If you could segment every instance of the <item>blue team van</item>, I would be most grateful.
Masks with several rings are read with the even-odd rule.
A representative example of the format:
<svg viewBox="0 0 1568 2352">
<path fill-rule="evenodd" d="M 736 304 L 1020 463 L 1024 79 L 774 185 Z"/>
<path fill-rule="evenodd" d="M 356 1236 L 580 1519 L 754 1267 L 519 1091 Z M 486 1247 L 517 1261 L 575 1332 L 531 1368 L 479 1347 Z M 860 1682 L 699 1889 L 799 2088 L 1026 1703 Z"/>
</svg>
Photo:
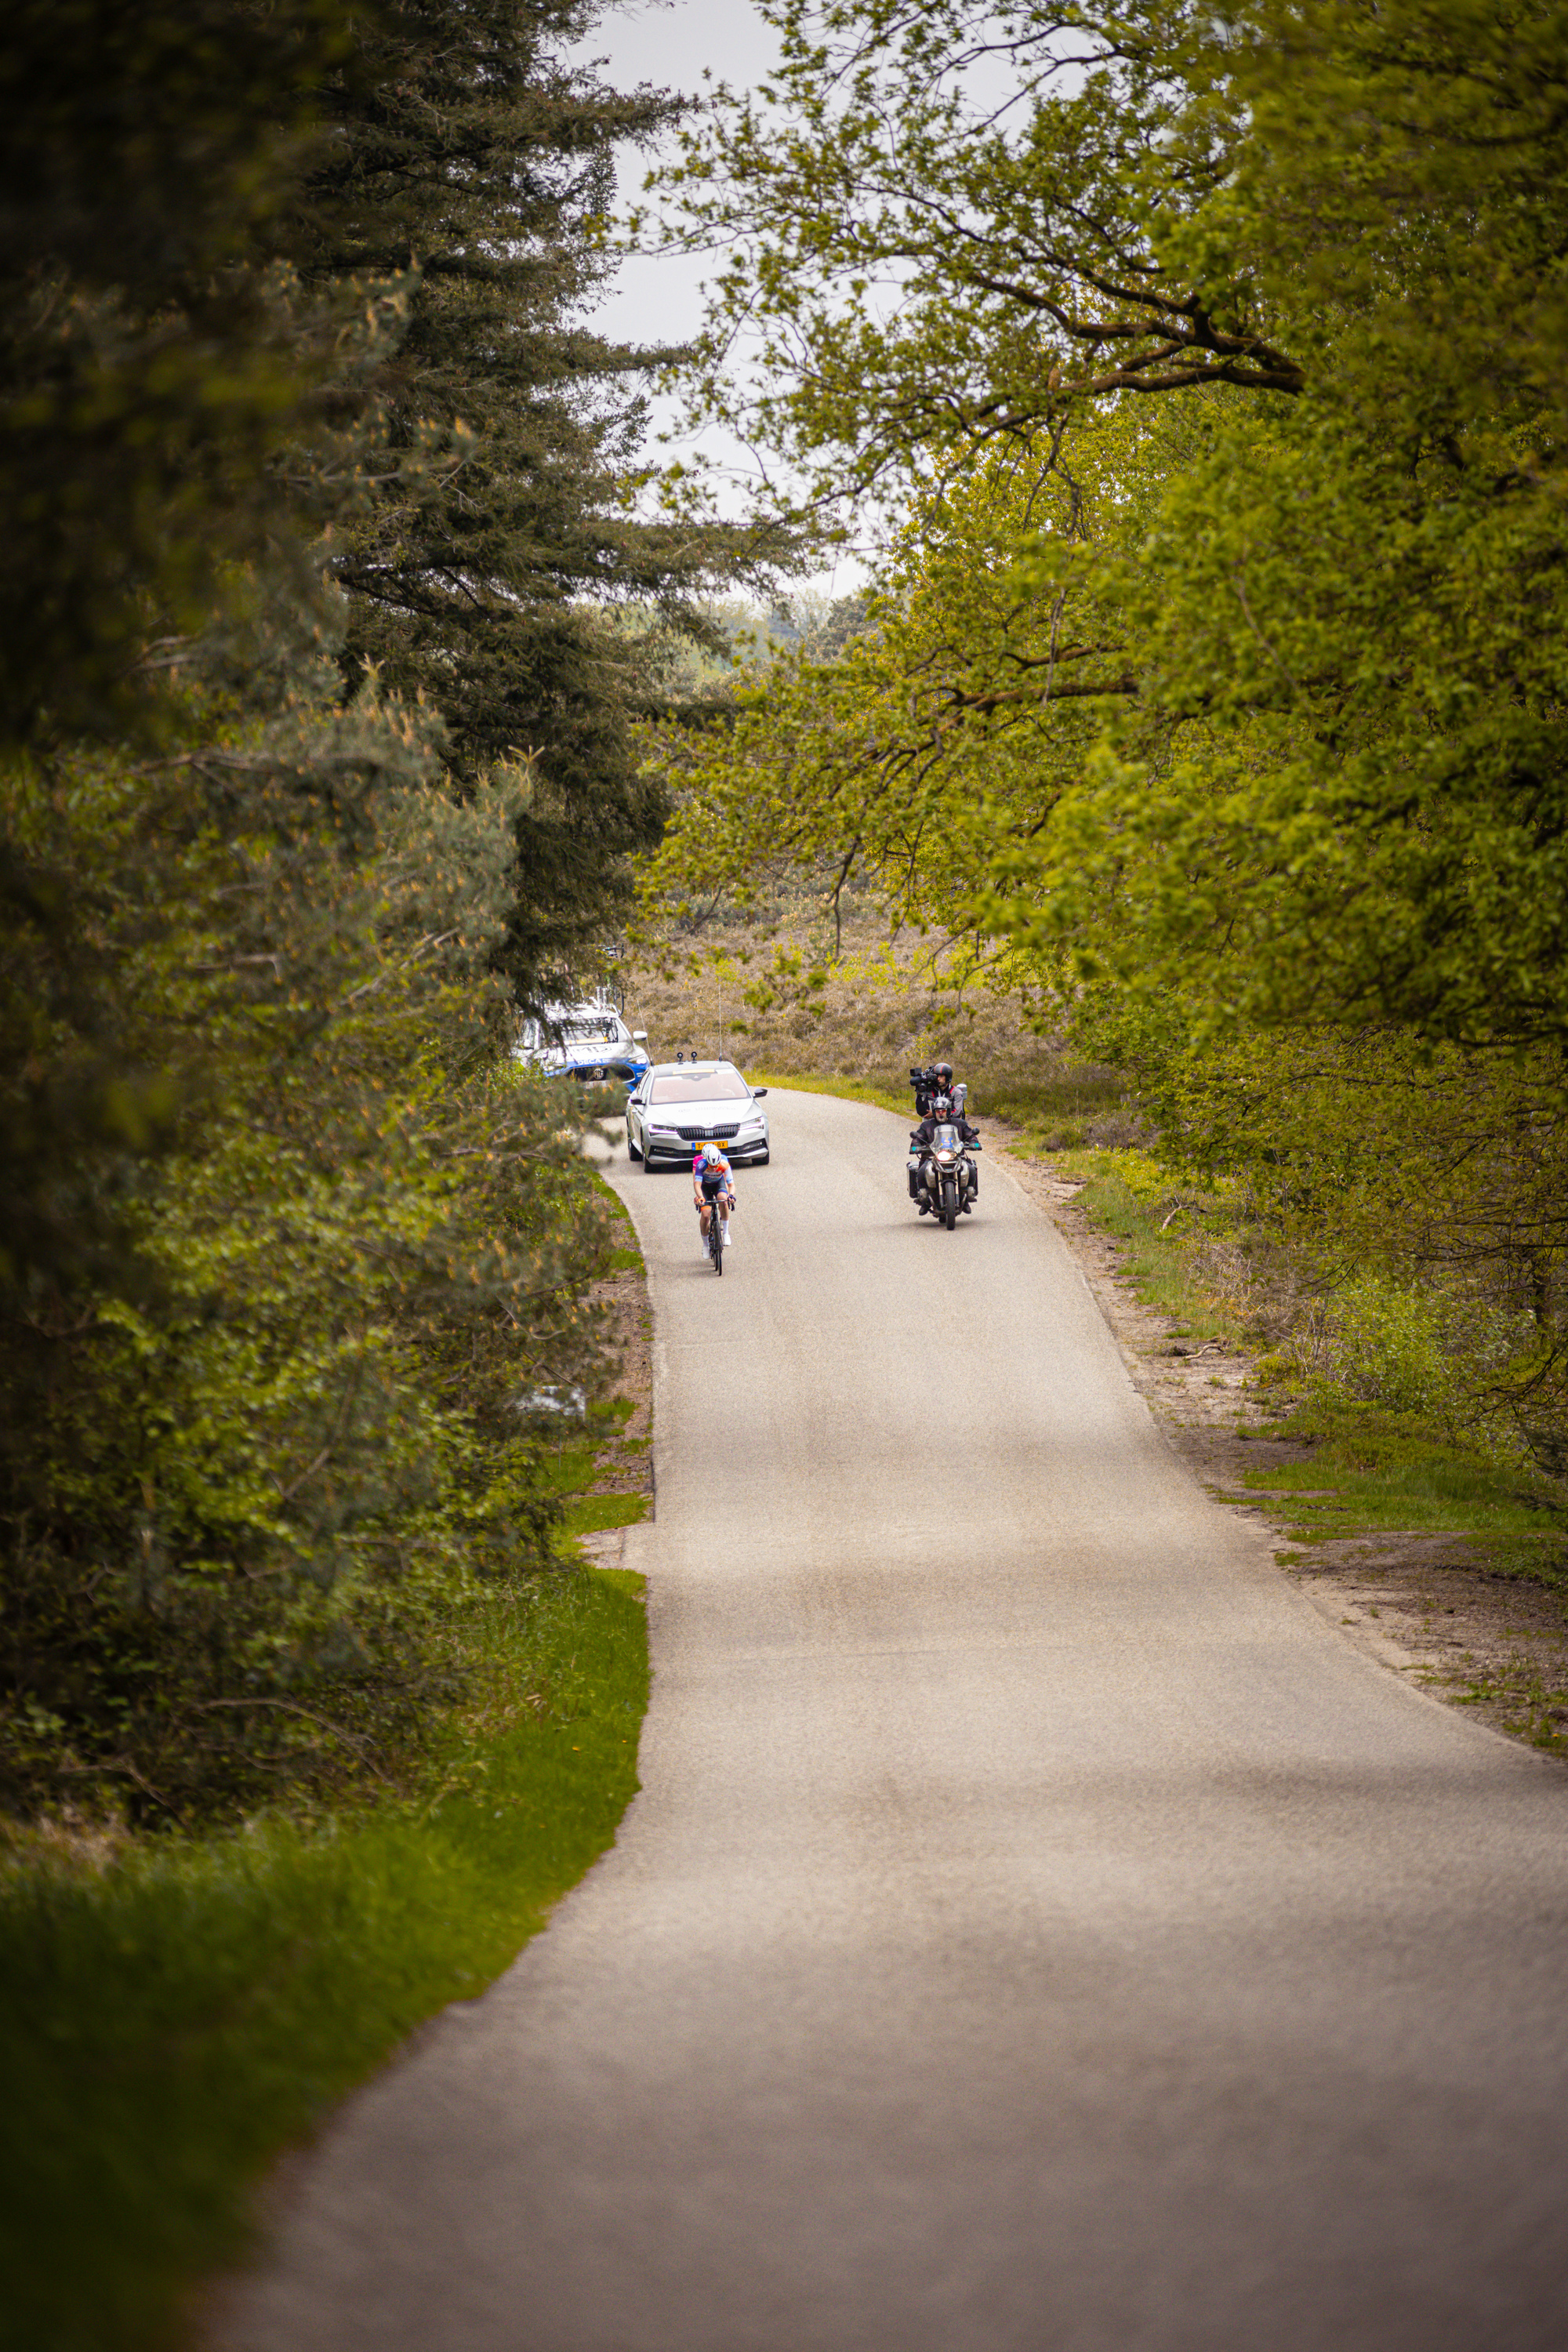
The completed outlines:
<svg viewBox="0 0 1568 2352">
<path fill-rule="evenodd" d="M 517 1050 L 519 1058 L 548 1076 L 573 1078 L 584 1083 L 623 1083 L 629 1092 L 649 1066 L 646 1032 L 630 1030 L 613 1003 L 600 997 L 568 1004 L 547 1004 L 541 1018 L 525 1022 Z"/>
</svg>

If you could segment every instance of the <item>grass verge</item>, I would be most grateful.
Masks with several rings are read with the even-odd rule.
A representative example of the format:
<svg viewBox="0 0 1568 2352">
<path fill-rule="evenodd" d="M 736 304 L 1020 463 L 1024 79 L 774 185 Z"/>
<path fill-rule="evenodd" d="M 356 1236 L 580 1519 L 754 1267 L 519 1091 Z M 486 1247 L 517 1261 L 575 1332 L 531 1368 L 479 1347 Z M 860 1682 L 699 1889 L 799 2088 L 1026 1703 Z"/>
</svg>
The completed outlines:
<svg viewBox="0 0 1568 2352">
<path fill-rule="evenodd" d="M 1259 1402 L 1277 1417 L 1252 1434 L 1294 1443 L 1309 1450 L 1304 1459 L 1244 1474 L 1247 1495 L 1269 1497 L 1290 1542 L 1306 1545 L 1341 1538 L 1396 1532 L 1462 1535 L 1482 1540 L 1489 1567 L 1559 1590 L 1565 1590 L 1563 1519 L 1541 1478 L 1466 1446 L 1427 1421 L 1291 1379 L 1280 1358 L 1267 1355 L 1271 1335 L 1250 1328 L 1245 1279 L 1236 1280 L 1235 1234 L 1226 1232 L 1223 1209 L 1175 1185 L 1150 1155 L 1134 1148 L 1053 1151 L 1052 1160 L 1064 1176 L 1082 1181 L 1081 1206 L 1090 1222 L 1122 1245 L 1121 1271 L 1142 1301 L 1167 1318 L 1176 1336 L 1258 1349 Z M 1217 1237 L 1233 1277 L 1217 1285 L 1210 1276 Z"/>
<path fill-rule="evenodd" d="M 1052 1160 L 1065 1176 L 1083 1181 L 1081 1205 L 1092 1223 L 1123 1244 L 1123 1272 L 1142 1301 L 1172 1318 L 1179 1336 L 1235 1341 L 1242 1336 L 1237 1302 L 1215 1293 L 1194 1265 L 1191 1234 L 1176 1227 L 1173 1192 L 1168 1179 L 1148 1154 L 1136 1149 L 1091 1149 L 1054 1153 Z"/>
<path fill-rule="evenodd" d="M 1528 1476 L 1444 1440 L 1410 1417 L 1329 1397 L 1310 1396 L 1283 1414 L 1268 1433 L 1310 1445 L 1309 1460 L 1245 1475 L 1247 1489 L 1271 1495 L 1290 1520 L 1287 1537 L 1300 1544 L 1360 1534 L 1433 1532 L 1510 1539 L 1509 1557 L 1515 1571 L 1536 1573 L 1547 1583 L 1563 1581 L 1552 1560 L 1562 1550 L 1563 1524 Z"/>
<path fill-rule="evenodd" d="M 312 2131 L 334 2101 L 384 2062 L 416 2025 L 449 2001 L 474 1996 L 499 1973 L 611 1839 L 637 1782 L 637 1736 L 648 1686 L 640 1579 L 572 1568 L 497 1594 L 461 1634 L 471 1699 L 455 1717 L 418 1796 L 337 1815 L 316 1827 L 277 1822 L 211 1840 L 140 1847 L 97 1868 L 70 1853 L 17 1855 L 0 1884 L 0 2064 L 7 2087 L 0 2212 L 6 2352 L 150 2352 L 180 2340 L 182 2305 L 193 2282 L 247 2252 L 252 2189 L 279 2150 Z"/>
<path fill-rule="evenodd" d="M 750 1085 L 814 1093 L 879 1107 L 907 1116 L 913 1124 L 913 1092 L 907 1087 L 900 1093 L 870 1082 L 825 1075 L 772 1071 L 747 1067 L 742 1072 Z"/>
</svg>

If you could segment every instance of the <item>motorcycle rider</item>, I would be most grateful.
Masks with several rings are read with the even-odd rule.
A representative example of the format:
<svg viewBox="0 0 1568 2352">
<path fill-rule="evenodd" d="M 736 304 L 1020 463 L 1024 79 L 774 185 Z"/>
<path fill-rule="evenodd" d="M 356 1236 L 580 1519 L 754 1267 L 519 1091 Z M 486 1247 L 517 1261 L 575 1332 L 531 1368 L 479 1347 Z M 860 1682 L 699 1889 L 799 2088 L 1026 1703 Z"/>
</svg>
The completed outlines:
<svg viewBox="0 0 1568 2352">
<path fill-rule="evenodd" d="M 951 1098 L 953 1084 L 952 1065 L 943 1062 L 931 1066 L 927 1070 L 911 1073 L 915 1085 L 917 1118 L 926 1118 L 935 1099 Z"/>
<path fill-rule="evenodd" d="M 955 1108 L 932 1109 L 910 1134 L 911 1149 L 928 1147 L 932 1143 L 937 1127 L 950 1124 L 957 1129 L 961 1141 L 967 1145 L 973 1145 L 980 1140 L 979 1131 Z"/>
<path fill-rule="evenodd" d="M 980 1142 L 979 1131 L 968 1122 L 962 1108 L 954 1099 L 952 1065 L 944 1062 L 934 1065 L 931 1074 L 936 1085 L 917 1097 L 917 1108 L 924 1108 L 919 1125 L 910 1132 L 910 1152 L 919 1155 L 932 1146 L 938 1126 L 950 1125 L 956 1128 L 962 1143 L 972 1146 Z M 917 1171 L 911 1167 L 909 1172 L 910 1197 L 925 1205 Z"/>
<path fill-rule="evenodd" d="M 736 1206 L 731 1165 L 719 1144 L 710 1141 L 698 1149 L 692 1169 L 695 1204 L 700 1219 L 700 1246 L 702 1255 L 707 1256 L 710 1213 L 718 1213 L 722 1216 L 722 1241 L 726 1247 L 731 1246 L 730 1219 Z"/>
<path fill-rule="evenodd" d="M 921 1074 L 927 1082 L 917 1086 L 916 1107 L 921 1124 L 920 1131 L 929 1141 L 929 1132 L 936 1123 L 950 1123 L 958 1127 L 964 1142 L 977 1140 L 977 1133 L 964 1118 L 963 1103 L 967 1088 L 955 1088 L 952 1064 L 943 1062 L 933 1065 L 929 1074 Z"/>
</svg>

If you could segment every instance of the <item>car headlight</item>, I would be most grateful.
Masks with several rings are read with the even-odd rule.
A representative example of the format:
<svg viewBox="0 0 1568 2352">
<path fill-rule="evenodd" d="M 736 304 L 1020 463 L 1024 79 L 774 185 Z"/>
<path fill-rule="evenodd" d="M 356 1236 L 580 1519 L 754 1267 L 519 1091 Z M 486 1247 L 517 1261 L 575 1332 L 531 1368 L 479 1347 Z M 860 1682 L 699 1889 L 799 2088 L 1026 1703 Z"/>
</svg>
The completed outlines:
<svg viewBox="0 0 1568 2352">
<path fill-rule="evenodd" d="M 650 1126 L 648 1132 L 652 1134 L 673 1139 L 679 1139 L 679 1131 L 673 1128 L 655 1124 Z"/>
</svg>

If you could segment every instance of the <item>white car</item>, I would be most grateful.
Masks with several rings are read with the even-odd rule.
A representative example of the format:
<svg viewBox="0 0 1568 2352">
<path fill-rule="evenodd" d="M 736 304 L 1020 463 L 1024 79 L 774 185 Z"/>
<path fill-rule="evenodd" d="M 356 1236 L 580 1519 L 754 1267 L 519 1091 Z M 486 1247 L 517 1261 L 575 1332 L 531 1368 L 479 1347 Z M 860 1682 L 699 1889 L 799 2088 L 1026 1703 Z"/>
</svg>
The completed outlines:
<svg viewBox="0 0 1568 2352">
<path fill-rule="evenodd" d="M 549 1077 L 568 1076 L 590 1084 L 621 1080 L 629 1089 L 649 1066 L 645 1031 L 630 1031 L 612 1003 L 600 999 L 546 1006 L 543 1020 L 531 1019 L 524 1024 L 516 1051 L 517 1057 Z"/>
<path fill-rule="evenodd" d="M 635 1084 L 626 1101 L 627 1153 L 651 1174 L 658 1163 L 689 1166 L 702 1142 L 719 1141 L 732 1165 L 766 1163 L 770 1156 L 767 1116 L 758 1106 L 767 1088 L 752 1088 L 731 1063 L 683 1061 L 653 1065 Z"/>
</svg>

